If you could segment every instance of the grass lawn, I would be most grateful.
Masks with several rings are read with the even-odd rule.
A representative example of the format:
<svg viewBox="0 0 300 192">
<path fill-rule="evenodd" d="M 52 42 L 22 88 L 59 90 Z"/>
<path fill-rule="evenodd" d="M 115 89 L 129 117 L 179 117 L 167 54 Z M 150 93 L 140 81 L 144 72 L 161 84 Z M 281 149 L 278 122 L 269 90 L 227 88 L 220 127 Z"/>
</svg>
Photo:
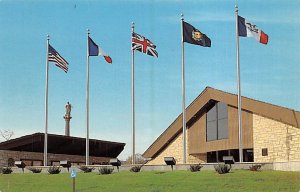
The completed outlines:
<svg viewBox="0 0 300 192">
<path fill-rule="evenodd" d="M 207 171 L 193 172 L 185 171 L 163 172 L 151 171 L 136 173 L 132 173 L 126 171 L 109 175 L 99 175 L 96 173 L 78 173 L 76 180 L 76 192 L 98 192 L 102 191 L 123 192 L 179 192 L 203 191 L 207 192 L 226 191 L 230 192 L 243 191 L 255 192 L 260 191 L 269 191 L 300 192 L 300 172 L 263 171 L 257 172 L 253 172 L 246 170 L 234 170 L 231 173 L 220 175 L 212 171 Z M 18 174 L 0 175 L 0 192 L 71 192 L 72 190 L 72 180 L 69 174 L 64 173 L 56 175 L 27 173 L 23 174 Z"/>
</svg>

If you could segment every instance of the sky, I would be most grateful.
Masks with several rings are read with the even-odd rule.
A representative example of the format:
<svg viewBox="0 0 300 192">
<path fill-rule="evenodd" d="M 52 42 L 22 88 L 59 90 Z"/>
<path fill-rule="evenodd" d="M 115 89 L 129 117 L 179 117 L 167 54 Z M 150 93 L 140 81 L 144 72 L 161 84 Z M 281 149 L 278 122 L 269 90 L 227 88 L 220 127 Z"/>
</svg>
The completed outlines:
<svg viewBox="0 0 300 192">
<path fill-rule="evenodd" d="M 45 108 L 46 38 L 50 34 L 50 43 L 69 63 L 69 70 L 67 74 L 51 62 L 49 68 L 49 116 L 48 133 L 64 135 L 64 120 L 65 106 L 68 101 L 72 104 L 71 136 L 85 137 L 86 123 L 86 68 L 87 28 L 91 32 L 90 37 L 114 60 L 112 65 L 107 64 L 102 57 L 90 57 L 90 138 L 127 143 L 119 158 L 125 160 L 131 153 L 131 116 L 131 23 L 135 22 L 135 32 L 148 38 L 157 46 L 158 59 L 136 51 L 135 56 L 136 142 L 136 153 L 143 153 L 155 140 L 175 119 L 181 112 L 181 29 L 180 14 L 184 13 L 184 19 L 211 39 L 212 47 L 208 48 L 185 43 L 186 104 L 187 106 L 208 86 L 231 93 L 237 93 L 235 13 L 236 0 L 166 0 L 143 1 L 133 0 L 123 1 L 115 0 L 50 0 L 0 0 L 0 130 L 10 129 L 15 133 L 14 138 L 38 132 L 45 132 Z M 272 0 L 268 1 L 254 0 L 238 1 L 239 15 L 254 23 L 270 37 L 268 45 L 261 44 L 253 38 L 240 38 L 241 91 L 243 96 L 300 111 L 300 53 L 300 0 Z"/>
</svg>

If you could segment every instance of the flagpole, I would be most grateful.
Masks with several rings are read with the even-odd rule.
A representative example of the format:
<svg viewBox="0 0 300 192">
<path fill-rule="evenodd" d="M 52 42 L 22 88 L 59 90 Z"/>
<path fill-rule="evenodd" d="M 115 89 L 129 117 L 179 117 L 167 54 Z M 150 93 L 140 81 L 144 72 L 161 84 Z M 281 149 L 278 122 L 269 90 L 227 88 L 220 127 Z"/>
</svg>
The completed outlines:
<svg viewBox="0 0 300 192">
<path fill-rule="evenodd" d="M 132 48 L 132 164 L 135 164 L 135 93 L 134 89 L 135 91 L 134 82 L 134 51 Z M 134 22 L 132 22 L 132 35 L 134 32 Z"/>
<path fill-rule="evenodd" d="M 242 162 L 243 162 L 243 155 L 242 138 L 242 118 L 241 101 L 241 92 L 240 75 L 240 61 L 239 44 L 239 38 L 238 21 L 238 7 L 236 4 L 235 8 L 236 20 L 236 47 L 237 65 L 237 83 L 238 101 L 238 121 L 239 139 L 239 161 Z"/>
<path fill-rule="evenodd" d="M 87 70 L 86 89 L 86 165 L 89 165 L 89 37 L 90 31 L 91 30 L 87 29 Z"/>
<path fill-rule="evenodd" d="M 47 43 L 46 64 L 46 74 L 45 91 L 45 126 L 44 143 L 44 166 L 47 166 L 47 155 L 48 137 L 48 78 L 49 62 L 48 58 L 49 52 L 49 43 L 50 37 L 51 36 L 47 35 Z"/>
<path fill-rule="evenodd" d="M 182 113 L 183 133 L 183 164 L 186 164 L 186 122 L 185 99 L 185 74 L 184 57 L 184 49 L 183 32 L 183 20 L 184 22 L 183 14 L 181 14 L 181 22 L 182 40 L 182 74 Z"/>
</svg>

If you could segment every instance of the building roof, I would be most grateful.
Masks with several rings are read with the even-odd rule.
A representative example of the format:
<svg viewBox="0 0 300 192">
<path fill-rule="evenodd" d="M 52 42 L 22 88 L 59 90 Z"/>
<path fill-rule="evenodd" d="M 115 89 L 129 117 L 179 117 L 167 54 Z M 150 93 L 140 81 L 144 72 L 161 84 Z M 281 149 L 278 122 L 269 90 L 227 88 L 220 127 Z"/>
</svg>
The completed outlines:
<svg viewBox="0 0 300 192">
<path fill-rule="evenodd" d="M 268 118 L 290 125 L 295 127 L 300 128 L 300 112 L 294 110 L 279 106 L 263 102 L 245 97 L 242 97 L 242 110 Z M 206 87 L 200 95 L 187 107 L 186 112 L 186 123 L 188 128 L 189 124 L 193 123 L 200 115 L 206 112 L 208 107 L 212 105 L 212 103 L 219 102 L 223 102 L 230 106 L 237 108 L 237 95 L 229 93 L 209 87 Z M 161 152 L 178 134 L 182 132 L 182 112 L 175 120 L 154 142 L 144 153 L 143 156 L 149 158 L 153 158 Z"/>
<path fill-rule="evenodd" d="M 60 154 L 77 155 L 85 156 L 86 152 L 86 139 L 77 137 L 66 136 L 62 135 L 48 134 L 48 153 Z M 31 152 L 38 152 L 43 153 L 44 149 L 44 133 L 33 133 L 35 134 L 28 135 L 13 139 L 0 143 L 0 150 L 24 151 Z M 89 141 L 89 152 L 90 156 L 103 157 L 110 157 L 115 158 L 124 150 L 125 143 L 121 143 L 91 139 Z"/>
</svg>

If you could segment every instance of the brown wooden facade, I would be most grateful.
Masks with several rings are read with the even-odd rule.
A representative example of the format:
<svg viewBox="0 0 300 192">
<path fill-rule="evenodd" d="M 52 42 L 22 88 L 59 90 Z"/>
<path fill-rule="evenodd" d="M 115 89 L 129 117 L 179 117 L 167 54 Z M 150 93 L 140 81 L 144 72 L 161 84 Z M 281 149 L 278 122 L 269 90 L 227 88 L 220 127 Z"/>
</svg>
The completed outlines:
<svg viewBox="0 0 300 192">
<path fill-rule="evenodd" d="M 208 87 L 186 108 L 186 118 L 188 133 L 188 151 L 189 155 L 199 154 L 203 154 L 207 152 L 214 151 L 237 149 L 239 148 L 238 144 L 238 123 L 237 100 L 237 95 L 232 94 Z M 242 116 L 243 148 L 253 148 L 253 114 L 254 114 L 284 123 L 285 124 L 300 128 L 300 112 L 286 108 L 263 102 L 243 97 L 242 98 Z M 216 102 L 221 102 L 227 104 L 228 108 L 228 139 L 217 140 L 213 141 L 206 141 L 206 113 Z M 154 158 L 162 152 L 178 135 L 182 133 L 182 113 L 175 120 L 154 142 L 144 153 L 143 156 L 149 158 Z"/>
<path fill-rule="evenodd" d="M 188 136 L 189 140 L 188 145 L 190 155 L 195 154 L 204 153 L 212 151 L 226 150 L 231 149 L 238 149 L 238 122 L 237 109 L 233 107 L 228 106 L 228 139 L 224 139 L 211 141 L 206 141 L 206 112 L 189 128 Z M 252 129 L 253 131 L 252 122 L 252 113 L 246 111 L 242 111 L 242 118 L 243 148 L 253 148 L 253 138 Z"/>
</svg>

